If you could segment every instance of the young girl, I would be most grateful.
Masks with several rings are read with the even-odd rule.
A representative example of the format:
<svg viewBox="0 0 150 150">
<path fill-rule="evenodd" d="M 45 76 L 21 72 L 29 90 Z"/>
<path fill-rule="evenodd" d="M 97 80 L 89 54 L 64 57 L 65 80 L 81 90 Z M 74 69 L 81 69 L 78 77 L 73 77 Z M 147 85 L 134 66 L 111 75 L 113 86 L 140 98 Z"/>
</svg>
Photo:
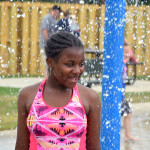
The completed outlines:
<svg viewBox="0 0 150 150">
<path fill-rule="evenodd" d="M 53 35 L 47 42 L 47 46 L 45 49 L 47 58 L 46 59 L 47 64 L 50 69 L 50 72 L 47 79 L 46 79 L 40 83 L 24 88 L 20 93 L 18 100 L 18 124 L 17 133 L 16 150 L 100 150 L 100 101 L 96 92 L 91 89 L 77 83 L 78 80 L 84 71 L 84 47 L 81 41 L 75 36 L 68 32 L 61 31 Z"/>
<path fill-rule="evenodd" d="M 130 141 L 135 142 L 133 141 L 138 141 L 139 139 L 135 137 L 134 138 L 131 134 L 130 126 L 131 120 L 131 114 L 132 112 L 127 100 L 126 101 L 125 92 L 126 84 L 127 72 L 127 68 L 126 63 L 130 61 L 135 62 L 133 63 L 137 63 L 132 51 L 128 44 L 127 40 L 124 40 L 124 44 L 123 59 L 123 67 L 122 88 L 123 88 L 122 95 L 121 113 L 121 116 L 124 116 L 124 120 L 125 136 L 125 140 L 126 142 Z"/>
</svg>

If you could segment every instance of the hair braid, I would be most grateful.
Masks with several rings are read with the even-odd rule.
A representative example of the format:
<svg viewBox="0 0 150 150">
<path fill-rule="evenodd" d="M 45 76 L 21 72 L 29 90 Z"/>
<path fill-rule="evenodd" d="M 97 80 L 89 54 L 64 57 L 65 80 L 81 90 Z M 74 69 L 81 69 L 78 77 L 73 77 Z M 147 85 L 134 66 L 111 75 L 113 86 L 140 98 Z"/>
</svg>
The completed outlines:
<svg viewBox="0 0 150 150">
<path fill-rule="evenodd" d="M 64 31 L 59 31 L 61 32 L 58 32 L 51 36 L 47 41 L 47 46 L 45 48 L 46 56 L 49 57 L 53 58 L 54 59 L 58 58 L 63 51 L 64 49 L 73 47 L 84 48 L 83 44 L 79 38 L 68 32 Z"/>
</svg>

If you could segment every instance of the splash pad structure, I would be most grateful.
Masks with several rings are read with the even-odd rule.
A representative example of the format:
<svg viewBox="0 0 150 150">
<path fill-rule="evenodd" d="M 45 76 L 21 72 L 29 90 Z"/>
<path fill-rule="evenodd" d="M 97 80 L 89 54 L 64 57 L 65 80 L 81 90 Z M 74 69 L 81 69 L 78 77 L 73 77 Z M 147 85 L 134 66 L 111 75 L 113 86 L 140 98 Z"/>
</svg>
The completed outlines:
<svg viewBox="0 0 150 150">
<path fill-rule="evenodd" d="M 124 41 L 124 34 L 125 6 L 125 0 L 106 0 L 105 3 L 105 18 L 104 39 L 104 44 L 103 61 L 104 65 L 103 66 L 102 89 L 102 97 L 101 118 L 101 133 L 100 137 L 101 147 L 102 150 L 119 150 L 120 148 L 120 133 L 121 115 L 120 116 L 121 101 L 122 78 L 123 47 Z"/>
</svg>

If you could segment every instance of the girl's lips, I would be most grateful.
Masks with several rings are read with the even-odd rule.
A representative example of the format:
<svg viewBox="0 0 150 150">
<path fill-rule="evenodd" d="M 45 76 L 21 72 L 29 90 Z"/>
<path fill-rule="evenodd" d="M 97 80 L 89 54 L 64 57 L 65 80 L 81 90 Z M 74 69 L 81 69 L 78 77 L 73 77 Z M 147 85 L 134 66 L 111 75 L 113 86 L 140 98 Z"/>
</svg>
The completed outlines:
<svg viewBox="0 0 150 150">
<path fill-rule="evenodd" d="M 76 83 L 78 80 L 78 78 L 69 78 L 70 81 L 74 83 Z"/>
</svg>

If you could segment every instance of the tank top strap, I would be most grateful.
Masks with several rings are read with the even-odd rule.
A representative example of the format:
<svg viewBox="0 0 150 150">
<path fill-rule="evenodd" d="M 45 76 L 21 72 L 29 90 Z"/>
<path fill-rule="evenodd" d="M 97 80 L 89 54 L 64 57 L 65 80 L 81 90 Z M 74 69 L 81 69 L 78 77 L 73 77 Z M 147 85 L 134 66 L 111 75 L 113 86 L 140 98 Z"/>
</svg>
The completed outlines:
<svg viewBox="0 0 150 150">
<path fill-rule="evenodd" d="M 73 88 L 73 92 L 72 101 L 75 102 L 80 102 L 79 97 L 78 89 L 77 85 Z"/>
<path fill-rule="evenodd" d="M 76 85 L 73 89 L 73 96 L 72 101 L 79 103 L 79 104 L 82 108 L 85 114 L 86 114 L 83 104 L 81 100 L 78 88 L 78 87 L 77 83 Z"/>
<path fill-rule="evenodd" d="M 45 84 L 47 80 L 48 79 L 46 79 L 42 81 L 40 85 L 37 93 L 35 97 L 34 101 L 39 100 L 42 98 L 43 91 Z"/>
<path fill-rule="evenodd" d="M 47 80 L 48 79 L 44 79 L 41 83 L 39 89 L 39 90 L 43 92 L 44 87 Z"/>
</svg>

